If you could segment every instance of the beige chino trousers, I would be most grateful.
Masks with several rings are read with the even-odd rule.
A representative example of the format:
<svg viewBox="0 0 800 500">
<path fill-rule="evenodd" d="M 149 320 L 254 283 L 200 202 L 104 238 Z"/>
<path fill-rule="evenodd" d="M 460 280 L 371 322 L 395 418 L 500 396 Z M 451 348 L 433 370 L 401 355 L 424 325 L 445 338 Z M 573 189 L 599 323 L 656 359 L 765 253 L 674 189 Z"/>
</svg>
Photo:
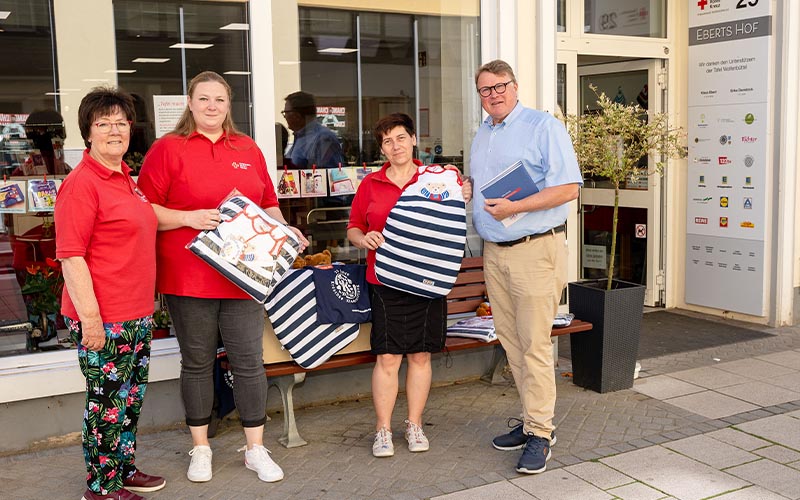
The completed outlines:
<svg viewBox="0 0 800 500">
<path fill-rule="evenodd" d="M 484 272 L 497 335 L 506 352 L 522 405 L 524 425 L 524 431 L 548 439 L 554 428 L 553 423 L 556 394 L 554 363 L 550 333 L 563 290 L 566 285 L 568 252 L 565 232 L 552 235 L 546 235 L 509 247 L 503 247 L 487 241 L 484 248 Z"/>
</svg>

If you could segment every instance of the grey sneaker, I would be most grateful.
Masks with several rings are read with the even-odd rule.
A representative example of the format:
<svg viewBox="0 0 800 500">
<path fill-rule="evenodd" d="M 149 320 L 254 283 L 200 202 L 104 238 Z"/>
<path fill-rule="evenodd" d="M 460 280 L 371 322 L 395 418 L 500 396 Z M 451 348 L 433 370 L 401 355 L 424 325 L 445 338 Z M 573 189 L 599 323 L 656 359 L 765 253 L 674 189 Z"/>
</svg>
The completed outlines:
<svg viewBox="0 0 800 500">
<path fill-rule="evenodd" d="M 523 425 L 523 421 L 513 417 L 508 419 L 507 425 L 513 429 L 508 433 L 495 437 L 492 442 L 493 447 L 502 451 L 511 451 L 524 448 L 529 437 L 524 432 Z M 555 445 L 557 439 L 554 431 L 552 431 L 549 446 Z"/>
<path fill-rule="evenodd" d="M 206 482 L 212 480 L 212 449 L 208 446 L 196 446 L 188 453 L 192 458 L 187 473 L 187 478 L 193 482 Z"/>
<path fill-rule="evenodd" d="M 378 431 L 376 433 L 372 449 L 373 456 L 378 458 L 385 457 L 390 457 L 394 455 L 394 448 L 392 440 L 392 432 L 383 427 Z"/>
<path fill-rule="evenodd" d="M 408 448 L 410 452 L 423 452 L 429 450 L 429 442 L 422 428 L 418 425 L 408 420 L 405 420 L 406 426 L 405 436 L 408 443 Z"/>
<path fill-rule="evenodd" d="M 274 462 L 270 456 L 270 451 L 261 445 L 255 445 L 250 449 L 245 451 L 245 465 L 247 469 L 257 472 L 259 479 L 265 482 L 275 482 L 284 479 L 284 471 Z"/>
</svg>

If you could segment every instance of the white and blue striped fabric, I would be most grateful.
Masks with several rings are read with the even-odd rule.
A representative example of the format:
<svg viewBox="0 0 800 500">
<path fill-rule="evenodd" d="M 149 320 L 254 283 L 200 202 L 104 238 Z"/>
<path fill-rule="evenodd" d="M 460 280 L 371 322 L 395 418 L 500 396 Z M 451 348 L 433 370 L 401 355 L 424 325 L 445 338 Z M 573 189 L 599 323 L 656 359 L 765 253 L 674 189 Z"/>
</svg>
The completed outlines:
<svg viewBox="0 0 800 500">
<path fill-rule="evenodd" d="M 430 298 L 444 297 L 450 292 L 459 272 L 466 242 L 466 212 L 457 169 L 434 165 L 419 167 L 420 174 L 417 181 L 405 189 L 390 212 L 383 232 L 384 242 L 376 251 L 375 271 L 378 280 L 386 286 L 413 294 Z"/>
<path fill-rule="evenodd" d="M 358 336 L 360 325 L 356 323 L 340 324 L 319 324 L 317 320 L 317 308 L 313 272 L 312 268 L 306 268 L 288 271 L 269 296 L 265 306 L 270 321 L 279 341 L 298 365 L 306 369 L 311 369 L 325 362 L 334 354 L 349 345 Z"/>
<path fill-rule="evenodd" d="M 265 213 L 263 209 L 243 195 L 235 194 L 226 199 L 219 207 L 222 221 L 216 229 L 200 232 L 186 247 L 263 305 L 271 291 L 282 277 L 291 267 L 298 254 L 300 242 L 291 230 Z"/>
</svg>

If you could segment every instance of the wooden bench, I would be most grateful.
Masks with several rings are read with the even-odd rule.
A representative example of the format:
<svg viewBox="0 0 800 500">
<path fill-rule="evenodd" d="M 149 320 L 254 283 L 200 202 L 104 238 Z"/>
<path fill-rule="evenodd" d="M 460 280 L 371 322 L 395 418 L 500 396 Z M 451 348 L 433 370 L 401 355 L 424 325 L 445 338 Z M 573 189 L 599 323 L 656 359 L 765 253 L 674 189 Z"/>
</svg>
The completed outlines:
<svg viewBox="0 0 800 500">
<path fill-rule="evenodd" d="M 265 332 L 265 372 L 270 384 L 276 386 L 281 395 L 284 411 L 283 434 L 278 441 L 288 448 L 302 446 L 308 443 L 298 433 L 294 412 L 293 388 L 305 380 L 306 373 L 361 365 L 375 362 L 376 356 L 369 352 L 369 324 L 363 324 L 357 340 L 352 344 L 319 366 L 309 370 L 302 368 L 293 361 L 271 361 L 268 357 L 267 350 L 275 354 L 277 341 L 268 324 L 269 332 Z M 447 298 L 447 309 L 449 322 L 472 316 L 480 304 L 487 300 L 482 257 L 465 257 L 455 285 Z M 489 343 L 469 338 L 447 337 L 445 351 L 452 352 L 494 345 L 493 359 L 489 370 L 481 379 L 494 383 L 501 379 L 506 360 L 504 350 L 497 339 Z M 568 327 L 552 328 L 551 337 L 592 330 L 592 324 L 575 319 Z M 279 355 L 289 358 L 287 354 L 283 351 Z"/>
</svg>

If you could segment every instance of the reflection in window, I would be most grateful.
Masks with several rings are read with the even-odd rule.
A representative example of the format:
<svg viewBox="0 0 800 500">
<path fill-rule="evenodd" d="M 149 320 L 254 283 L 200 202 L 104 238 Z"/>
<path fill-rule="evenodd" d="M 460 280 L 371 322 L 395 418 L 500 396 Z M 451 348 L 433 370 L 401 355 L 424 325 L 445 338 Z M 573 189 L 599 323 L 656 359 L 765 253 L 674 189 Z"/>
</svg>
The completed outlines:
<svg viewBox="0 0 800 500">
<path fill-rule="evenodd" d="M 596 86 L 598 94 L 604 93 L 617 103 L 628 105 L 637 104 L 645 110 L 648 110 L 648 72 L 644 70 L 588 75 L 581 77 L 580 109 L 585 113 L 590 113 L 598 112 L 597 98 L 589 85 Z M 648 190 L 648 179 L 646 176 L 641 178 L 629 178 L 621 188 L 625 189 Z M 586 176 L 587 187 L 606 188 L 611 188 L 612 184 L 607 178 L 596 176 Z M 640 161 L 640 165 L 645 167 L 648 163 L 648 157 L 644 156 Z M 646 120 L 647 116 L 643 114 L 642 119 Z"/>
<path fill-rule="evenodd" d="M 666 35 L 665 0 L 584 0 L 584 32 L 597 34 L 664 38 Z"/>
<path fill-rule="evenodd" d="M 452 163 L 462 167 L 465 163 L 464 155 L 480 119 L 479 100 L 474 90 L 473 75 L 479 64 L 478 15 L 430 15 L 386 12 L 367 12 L 320 8 L 300 7 L 298 11 L 298 64 L 292 64 L 293 51 L 281 45 L 291 36 L 285 25 L 275 26 L 278 76 L 276 102 L 282 103 L 287 96 L 299 90 L 312 95 L 315 101 L 318 123 L 330 129 L 338 138 L 344 166 L 380 166 L 383 162 L 371 131 L 378 119 L 390 113 L 403 112 L 415 119 L 418 142 L 417 155 L 424 163 Z M 356 249 L 348 247 L 345 235 L 352 194 L 338 195 L 338 186 L 344 186 L 344 192 L 353 192 L 358 182 L 358 173 L 353 171 L 349 182 L 346 171 L 335 168 L 328 170 L 328 196 L 302 197 L 303 171 L 292 175 L 292 181 L 301 183 L 297 196 L 292 195 L 288 174 L 284 183 L 289 199 L 280 200 L 284 215 L 311 236 L 310 253 L 330 250 L 335 260 L 354 260 L 358 258 Z M 290 132 L 284 162 L 290 170 L 297 155 L 296 143 L 304 146 L 307 122 L 297 122 L 299 116 L 287 100 L 279 121 L 285 122 Z"/>
<path fill-rule="evenodd" d="M 557 32 L 566 32 L 566 0 L 558 0 L 557 5 L 557 12 L 556 16 L 557 22 Z"/>
<path fill-rule="evenodd" d="M 143 155 L 158 135 L 154 115 L 154 96 L 183 95 L 188 81 L 198 73 L 208 70 L 221 74 L 232 87 L 233 95 L 231 111 L 237 126 L 244 133 L 252 135 L 251 92 L 249 52 L 249 28 L 246 2 L 197 2 L 114 0 L 114 18 L 118 69 L 129 71 L 118 75 L 118 83 L 136 98 L 137 118 L 127 160 L 132 169 L 140 166 Z"/>
<path fill-rule="evenodd" d="M 0 3 L 4 15 L 0 18 L 0 58 L 3 62 L 4 78 L 0 78 L 0 165 L 4 178 L 0 187 L 0 356 L 57 348 L 56 331 L 64 326 L 58 310 L 57 297 L 62 280 L 54 262 L 46 260 L 55 258 L 54 229 L 50 212 L 29 208 L 31 186 L 48 187 L 43 182 L 43 174 L 64 174 L 63 151 L 64 128 L 59 106 L 57 74 L 54 56 L 54 30 L 51 24 L 51 3 L 46 0 L 10 0 Z"/>
</svg>

